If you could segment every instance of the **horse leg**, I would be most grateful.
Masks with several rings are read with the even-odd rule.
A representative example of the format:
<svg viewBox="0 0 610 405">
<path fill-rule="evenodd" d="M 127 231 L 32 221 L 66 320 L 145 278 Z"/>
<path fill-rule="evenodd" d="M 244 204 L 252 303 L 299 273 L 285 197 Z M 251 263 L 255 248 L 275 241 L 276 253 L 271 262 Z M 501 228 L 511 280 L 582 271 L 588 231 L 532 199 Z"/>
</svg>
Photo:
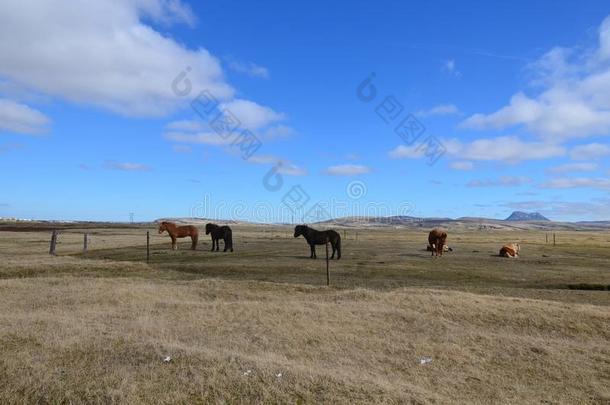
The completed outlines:
<svg viewBox="0 0 610 405">
<path fill-rule="evenodd" d="M 219 242 L 220 238 L 217 238 L 216 241 L 216 250 L 218 253 L 219 249 Z"/>
<path fill-rule="evenodd" d="M 171 237 L 172 243 L 172 250 L 177 250 L 177 241 L 175 237 Z"/>
<path fill-rule="evenodd" d="M 227 243 L 227 239 L 225 238 L 224 240 L 223 238 L 224 246 L 223 252 L 227 252 L 228 248 Z"/>
<path fill-rule="evenodd" d="M 192 235 L 191 237 L 192 241 L 192 250 L 196 250 L 197 243 L 198 241 L 198 237 L 196 235 Z"/>
<path fill-rule="evenodd" d="M 332 254 L 330 259 L 334 259 L 336 251 L 336 245 L 333 243 L 331 243 L 332 250 Z"/>
<path fill-rule="evenodd" d="M 215 241 L 213 237 L 212 240 L 212 247 L 211 251 L 213 252 L 215 248 Z"/>
<path fill-rule="evenodd" d="M 312 244 L 311 247 L 311 254 L 310 258 L 315 259 L 317 259 L 315 247 L 315 244 Z"/>
</svg>

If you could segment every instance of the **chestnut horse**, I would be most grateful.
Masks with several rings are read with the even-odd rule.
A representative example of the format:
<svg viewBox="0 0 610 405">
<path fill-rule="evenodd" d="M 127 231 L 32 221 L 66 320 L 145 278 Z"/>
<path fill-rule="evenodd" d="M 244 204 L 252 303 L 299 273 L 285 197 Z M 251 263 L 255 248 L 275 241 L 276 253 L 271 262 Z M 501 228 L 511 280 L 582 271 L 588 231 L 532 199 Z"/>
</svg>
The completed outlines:
<svg viewBox="0 0 610 405">
<path fill-rule="evenodd" d="M 330 242 L 332 247 L 332 254 L 331 259 L 334 259 L 335 253 L 337 251 L 337 260 L 341 259 L 341 236 L 334 230 L 319 231 L 304 225 L 299 225 L 295 227 L 294 237 L 296 238 L 302 235 L 310 246 L 311 252 L 310 258 L 315 259 L 317 258 L 315 249 L 315 245 L 324 245 Z"/>
<path fill-rule="evenodd" d="M 172 249 L 177 251 L 177 238 L 191 237 L 192 243 L 191 250 L 196 250 L 198 239 L 198 229 L 194 226 L 190 225 L 182 226 L 178 226 L 172 222 L 164 221 L 160 223 L 159 230 L 159 234 L 164 233 L 162 232 L 167 231 L 172 241 Z"/>
<path fill-rule="evenodd" d="M 444 229 L 436 228 L 429 232 L 428 241 L 430 248 L 431 246 L 432 256 L 436 255 L 437 256 L 442 256 L 444 250 L 446 245 L 447 233 Z"/>
<path fill-rule="evenodd" d="M 512 258 L 517 258 L 519 254 L 520 250 L 520 245 L 517 243 L 511 243 L 503 246 L 499 252 L 499 256 L 503 257 Z"/>
<path fill-rule="evenodd" d="M 223 238 L 224 244 L 224 248 L 223 252 L 226 252 L 229 248 L 231 252 L 233 252 L 232 229 L 228 226 L 219 226 L 215 224 L 209 223 L 205 226 L 206 231 L 206 235 L 211 233 L 212 243 L 212 247 L 211 251 L 219 250 L 219 240 Z"/>
</svg>

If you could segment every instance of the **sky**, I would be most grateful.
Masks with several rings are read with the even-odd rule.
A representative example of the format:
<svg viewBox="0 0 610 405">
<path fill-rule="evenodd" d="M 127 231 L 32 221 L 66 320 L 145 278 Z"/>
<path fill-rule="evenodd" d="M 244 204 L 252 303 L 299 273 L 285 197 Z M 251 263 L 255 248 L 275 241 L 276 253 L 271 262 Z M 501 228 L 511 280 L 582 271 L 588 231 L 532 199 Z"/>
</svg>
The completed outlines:
<svg viewBox="0 0 610 405">
<path fill-rule="evenodd" d="M 558 221 L 610 220 L 610 4 L 606 1 L 542 1 L 483 2 L 425 1 L 335 2 L 134 0 L 66 1 L 5 0 L 0 7 L 0 217 L 71 220 L 148 221 L 163 217 L 195 217 L 263 222 L 310 222 L 350 215 L 406 215 L 426 217 L 483 217 L 503 219 L 515 210 L 536 211 Z"/>
</svg>

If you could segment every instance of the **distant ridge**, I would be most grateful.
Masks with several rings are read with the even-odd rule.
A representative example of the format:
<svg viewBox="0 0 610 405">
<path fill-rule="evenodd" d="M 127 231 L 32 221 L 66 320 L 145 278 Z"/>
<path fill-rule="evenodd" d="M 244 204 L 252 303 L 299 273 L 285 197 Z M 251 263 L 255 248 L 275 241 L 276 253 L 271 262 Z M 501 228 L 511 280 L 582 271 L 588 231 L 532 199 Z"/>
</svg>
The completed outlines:
<svg viewBox="0 0 610 405">
<path fill-rule="evenodd" d="M 507 221 L 551 221 L 545 217 L 541 214 L 537 212 L 530 213 L 519 211 L 514 211 L 510 216 L 505 219 Z"/>
</svg>

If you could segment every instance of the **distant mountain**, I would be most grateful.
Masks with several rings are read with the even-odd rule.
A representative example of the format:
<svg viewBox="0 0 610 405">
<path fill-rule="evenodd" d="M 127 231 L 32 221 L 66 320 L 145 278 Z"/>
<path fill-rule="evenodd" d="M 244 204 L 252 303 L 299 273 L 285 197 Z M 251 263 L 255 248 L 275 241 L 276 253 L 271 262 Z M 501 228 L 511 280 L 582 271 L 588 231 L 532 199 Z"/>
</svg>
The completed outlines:
<svg viewBox="0 0 610 405">
<path fill-rule="evenodd" d="M 519 211 L 514 211 L 509 217 L 504 220 L 509 221 L 550 221 L 550 220 L 537 212 L 530 213 Z"/>
</svg>

